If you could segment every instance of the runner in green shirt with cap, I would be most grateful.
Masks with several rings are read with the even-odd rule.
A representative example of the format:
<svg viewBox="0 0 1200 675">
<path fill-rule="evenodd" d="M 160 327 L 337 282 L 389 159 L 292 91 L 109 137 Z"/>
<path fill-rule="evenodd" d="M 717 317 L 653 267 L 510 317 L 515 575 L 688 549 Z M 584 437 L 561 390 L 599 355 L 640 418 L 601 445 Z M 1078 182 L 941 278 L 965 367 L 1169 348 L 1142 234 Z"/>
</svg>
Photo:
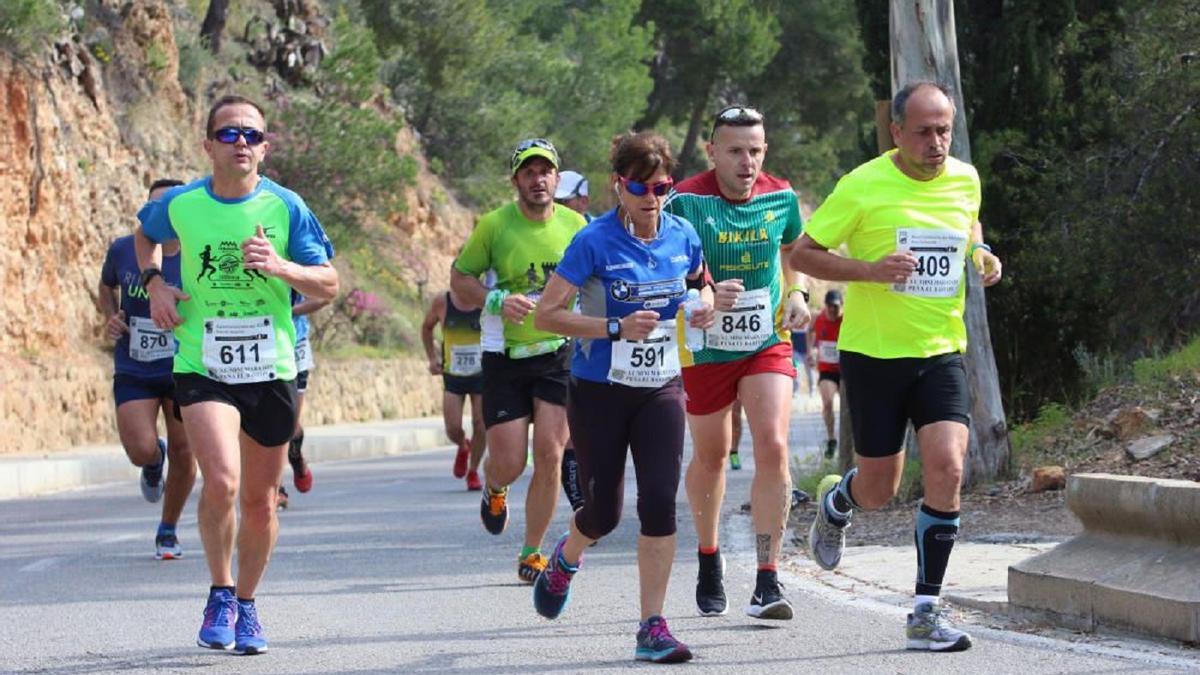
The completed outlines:
<svg viewBox="0 0 1200 675">
<path fill-rule="evenodd" d="M 581 215 L 553 200 L 558 181 L 559 157 L 552 143 L 539 137 L 520 142 L 510 160 L 511 179 L 518 199 L 482 216 L 451 270 L 451 290 L 466 303 L 483 307 L 484 315 L 503 316 L 504 351 L 483 353 L 483 410 L 489 450 L 485 465 L 485 487 L 480 516 L 487 531 L 497 535 L 504 531 L 508 519 L 507 490 L 525 469 L 530 422 L 532 417 L 534 470 L 525 504 L 526 526 L 524 545 L 518 557 L 518 577 L 531 584 L 548 562 L 539 551 L 557 504 L 561 459 L 569 435 L 564 407 L 569 376 L 570 340 L 535 328 L 532 313 L 548 280 L 556 268 L 569 242 L 586 223 Z M 489 268 L 496 272 L 496 287 L 489 291 L 478 279 Z"/>
</svg>

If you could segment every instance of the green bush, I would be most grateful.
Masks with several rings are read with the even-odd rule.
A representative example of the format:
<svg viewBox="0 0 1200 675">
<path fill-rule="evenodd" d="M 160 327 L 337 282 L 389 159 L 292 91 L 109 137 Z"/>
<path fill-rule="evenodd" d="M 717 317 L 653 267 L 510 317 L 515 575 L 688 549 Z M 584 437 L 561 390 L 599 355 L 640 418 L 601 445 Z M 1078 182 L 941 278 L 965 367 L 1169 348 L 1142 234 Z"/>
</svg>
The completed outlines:
<svg viewBox="0 0 1200 675">
<path fill-rule="evenodd" d="M 21 55 L 26 55 L 43 43 L 51 39 L 65 27 L 65 18 L 61 6 L 54 0 L 3 0 L 0 4 L 0 48 Z"/>
<path fill-rule="evenodd" d="M 1042 447 L 1046 441 L 1066 428 L 1071 423 L 1072 411 L 1065 406 L 1057 403 L 1052 403 L 1043 406 L 1032 421 L 1012 427 L 1009 434 L 1013 456 L 1012 467 L 1017 473 L 1024 467 L 1039 463 L 1044 451 Z"/>
<path fill-rule="evenodd" d="M 1145 358 L 1137 360 L 1133 367 L 1135 380 L 1138 384 L 1147 385 L 1169 377 L 1200 373 L 1200 337 L 1193 340 L 1181 349 L 1158 358 Z"/>
</svg>

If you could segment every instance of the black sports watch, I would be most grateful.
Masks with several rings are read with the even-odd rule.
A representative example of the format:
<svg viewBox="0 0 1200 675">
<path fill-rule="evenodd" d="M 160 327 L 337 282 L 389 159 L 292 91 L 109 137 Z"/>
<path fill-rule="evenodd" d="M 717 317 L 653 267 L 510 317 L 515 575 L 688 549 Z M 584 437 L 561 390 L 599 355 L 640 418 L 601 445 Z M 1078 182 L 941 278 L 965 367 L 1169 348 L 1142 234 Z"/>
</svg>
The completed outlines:
<svg viewBox="0 0 1200 675">
<path fill-rule="evenodd" d="M 609 317 L 607 320 L 606 327 L 608 338 L 615 341 L 620 339 L 621 329 L 621 323 L 619 318 L 615 317 Z"/>
<path fill-rule="evenodd" d="M 149 267 L 141 271 L 139 282 L 143 289 L 147 289 L 148 282 L 156 276 L 162 276 L 162 270 L 156 267 Z"/>
</svg>

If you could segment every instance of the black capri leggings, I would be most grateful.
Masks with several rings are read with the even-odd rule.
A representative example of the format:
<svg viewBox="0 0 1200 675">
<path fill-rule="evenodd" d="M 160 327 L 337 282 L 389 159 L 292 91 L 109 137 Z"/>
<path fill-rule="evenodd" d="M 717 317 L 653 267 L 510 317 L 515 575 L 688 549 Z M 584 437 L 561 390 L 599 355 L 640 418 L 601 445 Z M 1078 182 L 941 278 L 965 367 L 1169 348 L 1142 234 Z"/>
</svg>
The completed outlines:
<svg viewBox="0 0 1200 675">
<path fill-rule="evenodd" d="M 678 378 L 659 388 L 642 388 L 582 380 L 572 377 L 568 391 L 567 412 L 571 435 L 575 447 L 585 504 L 575 514 L 577 528 L 587 537 L 597 540 L 612 531 L 619 522 L 623 506 L 625 465 L 627 447 L 632 453 L 638 490 L 637 507 L 642 535 L 654 537 L 669 536 L 676 532 L 676 495 L 681 474 L 685 419 L 682 384 Z"/>
</svg>

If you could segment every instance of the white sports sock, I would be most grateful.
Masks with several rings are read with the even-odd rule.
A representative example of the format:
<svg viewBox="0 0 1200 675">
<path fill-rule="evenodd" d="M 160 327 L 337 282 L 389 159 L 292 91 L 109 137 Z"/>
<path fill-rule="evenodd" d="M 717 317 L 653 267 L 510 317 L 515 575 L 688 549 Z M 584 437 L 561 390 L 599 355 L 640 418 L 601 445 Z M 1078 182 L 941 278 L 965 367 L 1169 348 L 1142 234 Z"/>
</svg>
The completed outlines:
<svg viewBox="0 0 1200 675">
<path fill-rule="evenodd" d="M 939 605 L 940 601 L 939 596 L 929 595 L 914 595 L 914 610 L 924 604 L 932 604 L 935 606 Z"/>
</svg>

